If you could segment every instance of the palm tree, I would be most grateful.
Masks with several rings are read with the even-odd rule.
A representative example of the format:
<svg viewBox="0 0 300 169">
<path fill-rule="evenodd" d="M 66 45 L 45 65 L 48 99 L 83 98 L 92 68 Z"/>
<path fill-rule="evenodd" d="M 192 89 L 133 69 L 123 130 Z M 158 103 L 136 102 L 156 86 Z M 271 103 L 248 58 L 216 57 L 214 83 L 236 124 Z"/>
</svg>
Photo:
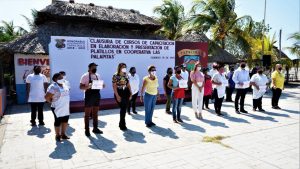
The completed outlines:
<svg viewBox="0 0 300 169">
<path fill-rule="evenodd" d="M 154 13 L 158 15 L 158 19 L 163 27 L 157 32 L 162 35 L 163 35 L 169 39 L 174 40 L 182 36 L 182 30 L 184 23 L 185 19 L 184 12 L 184 7 L 176 0 L 164 0 L 162 5 L 154 8 Z"/>
<path fill-rule="evenodd" d="M 235 8 L 235 0 L 195 0 L 190 15 L 188 29 L 194 30 L 198 32 L 203 32 L 205 33 L 209 31 L 212 35 L 214 41 L 217 43 L 224 49 L 226 48 L 226 39 L 231 38 L 239 44 L 247 51 L 250 47 L 247 41 L 244 37 L 245 36 L 245 32 L 250 31 L 252 23 L 252 19 L 250 16 L 246 16 L 238 17 L 234 10 Z M 241 27 L 237 25 L 241 24 L 246 25 L 246 26 Z"/>
<path fill-rule="evenodd" d="M 24 28 L 17 26 L 14 25 L 13 21 L 10 22 L 2 21 L 3 26 L 0 26 L 0 42 L 7 42 L 12 40 L 26 33 L 28 32 L 24 29 Z"/>
<path fill-rule="evenodd" d="M 300 32 L 295 32 L 297 33 L 293 33 L 288 39 L 292 39 L 294 42 L 292 46 L 291 47 L 287 47 L 288 50 L 293 54 L 295 54 L 298 58 L 299 60 L 300 58 Z"/>
<path fill-rule="evenodd" d="M 35 29 L 36 28 L 36 24 L 34 22 L 37 17 L 38 11 L 35 9 L 31 9 L 31 11 L 32 19 L 31 19 L 28 17 L 24 15 L 20 15 L 23 17 L 24 17 L 31 31 Z"/>
</svg>

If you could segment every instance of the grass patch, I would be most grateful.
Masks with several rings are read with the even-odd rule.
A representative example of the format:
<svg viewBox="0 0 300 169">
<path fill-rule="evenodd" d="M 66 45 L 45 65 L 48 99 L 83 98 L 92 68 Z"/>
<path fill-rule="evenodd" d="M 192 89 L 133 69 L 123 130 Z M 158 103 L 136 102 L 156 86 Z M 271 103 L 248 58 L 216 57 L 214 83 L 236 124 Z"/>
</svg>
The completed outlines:
<svg viewBox="0 0 300 169">
<path fill-rule="evenodd" d="M 228 138 L 228 136 L 212 136 L 214 137 L 208 136 L 204 136 L 202 142 L 211 143 L 213 143 L 221 145 L 227 148 L 231 148 L 230 146 L 225 144 L 221 142 L 223 139 Z"/>
</svg>

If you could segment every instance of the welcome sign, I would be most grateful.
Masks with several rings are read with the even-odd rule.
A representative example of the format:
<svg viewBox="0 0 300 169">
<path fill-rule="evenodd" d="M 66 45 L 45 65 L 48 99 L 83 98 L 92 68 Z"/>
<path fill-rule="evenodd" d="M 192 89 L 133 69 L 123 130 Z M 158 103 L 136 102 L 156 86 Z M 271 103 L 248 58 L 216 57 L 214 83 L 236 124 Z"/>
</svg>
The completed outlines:
<svg viewBox="0 0 300 169">
<path fill-rule="evenodd" d="M 136 67 L 137 73 L 140 77 L 140 84 L 142 84 L 142 78 L 148 74 L 147 69 L 149 65 L 155 65 L 157 68 L 157 74 L 160 86 L 159 87 L 160 93 L 163 93 L 163 77 L 165 76 L 167 68 L 169 67 L 173 68 L 175 64 L 175 41 L 161 40 L 129 39 L 105 38 L 83 37 L 74 37 L 52 36 L 49 46 L 49 55 L 51 71 L 51 74 L 61 71 L 65 71 L 71 86 L 71 101 L 78 101 L 83 100 L 83 92 L 79 88 L 80 77 L 87 72 L 89 63 L 94 62 L 99 65 L 97 73 L 99 73 L 106 86 L 101 92 L 102 98 L 113 98 L 112 77 L 116 70 L 119 63 L 123 63 L 127 64 L 127 71 L 131 67 Z"/>
</svg>

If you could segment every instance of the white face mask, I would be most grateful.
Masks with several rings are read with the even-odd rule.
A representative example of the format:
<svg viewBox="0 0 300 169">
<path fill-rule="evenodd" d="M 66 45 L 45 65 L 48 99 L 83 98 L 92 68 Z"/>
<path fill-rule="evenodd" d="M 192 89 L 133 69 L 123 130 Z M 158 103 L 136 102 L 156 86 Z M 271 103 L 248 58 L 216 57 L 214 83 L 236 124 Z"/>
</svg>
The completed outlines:
<svg viewBox="0 0 300 169">
<path fill-rule="evenodd" d="M 201 67 L 197 67 L 197 71 L 200 71 L 201 69 Z"/>
<path fill-rule="evenodd" d="M 121 71 L 122 73 L 126 73 L 127 69 L 126 71 L 126 68 L 122 68 Z"/>
<path fill-rule="evenodd" d="M 63 79 L 66 80 L 66 76 L 63 76 Z"/>
<path fill-rule="evenodd" d="M 151 75 L 156 76 L 156 71 L 151 71 Z"/>
<path fill-rule="evenodd" d="M 57 81 L 58 84 L 63 84 L 64 82 L 64 80 L 62 79 L 58 80 Z"/>
</svg>

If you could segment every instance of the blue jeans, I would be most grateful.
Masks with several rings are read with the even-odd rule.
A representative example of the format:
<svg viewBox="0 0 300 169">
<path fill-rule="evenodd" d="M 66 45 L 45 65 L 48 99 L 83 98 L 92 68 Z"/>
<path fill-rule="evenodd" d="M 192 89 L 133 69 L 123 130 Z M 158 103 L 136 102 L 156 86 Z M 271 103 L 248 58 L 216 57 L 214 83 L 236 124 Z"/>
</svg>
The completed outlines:
<svg viewBox="0 0 300 169">
<path fill-rule="evenodd" d="M 152 123 L 152 118 L 155 106 L 156 105 L 157 95 L 151 95 L 147 93 L 145 93 L 144 98 L 145 115 L 145 124 L 147 125 Z"/>
<path fill-rule="evenodd" d="M 173 103 L 172 109 L 172 113 L 174 121 L 175 120 L 177 119 L 178 120 L 182 118 L 180 118 L 181 112 L 181 107 L 183 102 L 183 98 L 174 98 L 173 96 L 172 101 L 172 105 Z"/>
</svg>

